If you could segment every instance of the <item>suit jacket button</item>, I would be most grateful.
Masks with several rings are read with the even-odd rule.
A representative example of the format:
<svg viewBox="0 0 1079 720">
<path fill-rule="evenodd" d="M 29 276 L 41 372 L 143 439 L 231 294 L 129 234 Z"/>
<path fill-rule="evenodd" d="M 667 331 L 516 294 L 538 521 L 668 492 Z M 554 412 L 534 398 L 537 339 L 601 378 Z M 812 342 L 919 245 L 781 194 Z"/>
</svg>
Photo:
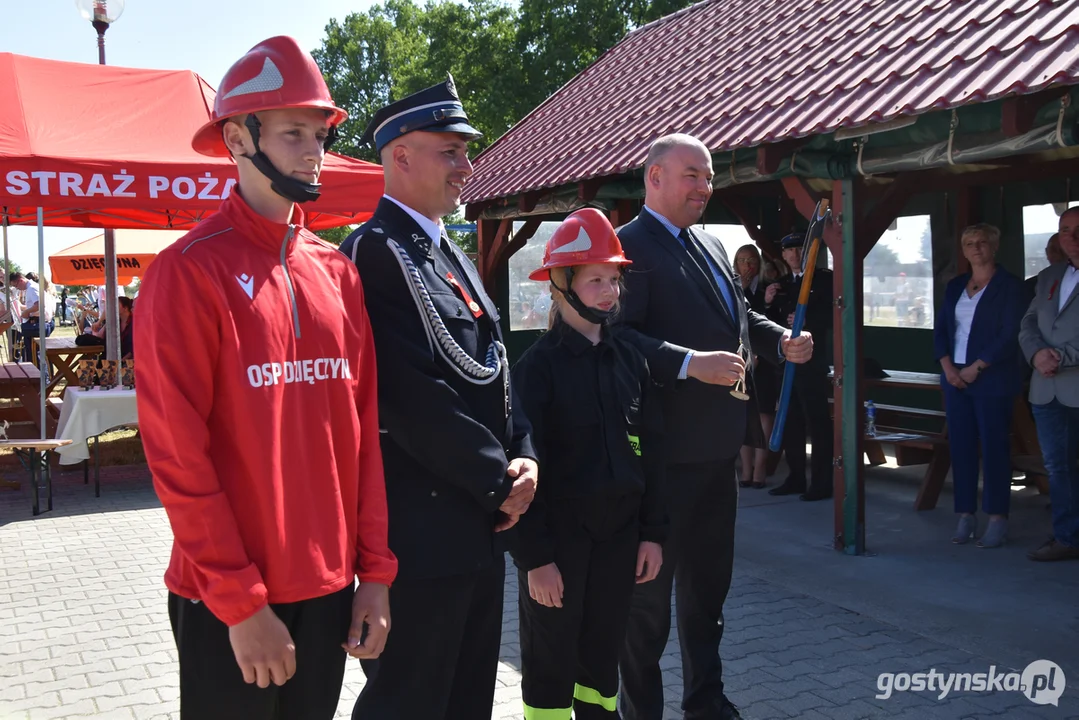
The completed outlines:
<svg viewBox="0 0 1079 720">
<path fill-rule="evenodd" d="M 438 494 L 437 490 L 433 490 L 431 493 L 431 497 L 437 497 L 438 495 Z"/>
<path fill-rule="evenodd" d="M 495 492 L 493 491 L 491 491 L 487 493 L 487 497 L 493 497 L 495 496 Z"/>
<path fill-rule="evenodd" d="M 456 314 L 459 318 L 463 314 L 461 308 L 458 306 L 456 309 Z"/>
</svg>

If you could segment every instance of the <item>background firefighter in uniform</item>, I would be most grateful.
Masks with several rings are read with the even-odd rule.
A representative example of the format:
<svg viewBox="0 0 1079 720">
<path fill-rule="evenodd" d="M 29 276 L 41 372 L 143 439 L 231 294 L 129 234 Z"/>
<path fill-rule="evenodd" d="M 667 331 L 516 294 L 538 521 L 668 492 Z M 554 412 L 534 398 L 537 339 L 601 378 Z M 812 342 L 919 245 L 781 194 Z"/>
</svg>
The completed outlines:
<svg viewBox="0 0 1079 720">
<path fill-rule="evenodd" d="M 458 208 L 461 188 L 473 171 L 467 157 L 467 142 L 480 135 L 469 123 L 451 79 L 379 109 L 364 134 L 379 150 L 385 174 L 385 192 L 371 221 L 353 233 L 341 248 L 359 267 L 377 348 L 379 375 L 379 408 L 390 520 L 390 546 L 400 562 L 400 574 L 390 594 L 395 629 L 380 660 L 363 664 L 368 681 L 356 703 L 353 717 L 365 720 L 477 720 L 491 717 L 502 626 L 504 554 L 498 531 L 512 526 L 527 508 L 535 489 L 536 469 L 527 418 L 513 399 L 497 311 L 470 260 L 446 237 L 441 218 Z"/>
<path fill-rule="evenodd" d="M 782 484 L 769 490 L 769 495 L 799 494 L 802 501 L 817 501 L 833 497 L 832 469 L 834 432 L 828 400 L 832 394 L 826 350 L 833 325 L 833 274 L 827 268 L 817 268 L 814 273 L 803 330 L 810 333 L 821 350 L 794 372 L 790 410 L 783 438 L 783 447 L 790 473 Z M 790 233 L 781 240 L 783 258 L 792 273 L 766 288 L 765 301 L 768 306 L 768 318 L 785 327 L 791 328 L 803 279 L 803 259 L 804 233 Z M 812 473 L 807 481 L 806 466 L 806 436 L 812 439 Z"/>
<path fill-rule="evenodd" d="M 256 45 L 227 72 L 216 98 L 212 119 L 192 140 L 198 153 L 235 157 L 240 183 L 217 212 L 159 255 L 143 281 L 135 339 L 138 358 L 138 408 L 147 460 L 176 539 L 165 580 L 169 590 L 169 611 L 179 655 L 181 717 L 197 719 L 333 718 L 339 698 L 347 647 L 356 655 L 377 656 L 389 631 L 388 592 L 397 564 L 388 548 L 385 490 L 378 436 L 374 350 L 358 274 L 349 261 L 305 229 L 300 203 L 317 198 L 323 155 L 345 113 L 334 106 L 315 61 L 289 37 L 275 37 Z M 366 641 L 358 645 L 366 623 Z"/>
<path fill-rule="evenodd" d="M 521 519 L 513 555 L 518 567 L 524 714 L 525 720 L 555 720 L 617 718 L 618 658 L 624 638 L 634 584 L 652 581 L 660 570 L 667 521 L 661 498 L 664 463 L 660 438 L 658 394 L 650 391 L 651 379 L 644 356 L 621 336 L 624 327 L 608 327 L 608 320 L 618 309 L 623 267 L 629 263 L 610 223 L 600 211 L 590 208 L 573 212 L 548 240 L 543 266 L 530 275 L 531 280 L 551 282 L 556 317 L 550 330 L 533 345 L 514 367 L 513 377 L 533 429 L 533 439 L 545 477 L 529 510 Z"/>
</svg>

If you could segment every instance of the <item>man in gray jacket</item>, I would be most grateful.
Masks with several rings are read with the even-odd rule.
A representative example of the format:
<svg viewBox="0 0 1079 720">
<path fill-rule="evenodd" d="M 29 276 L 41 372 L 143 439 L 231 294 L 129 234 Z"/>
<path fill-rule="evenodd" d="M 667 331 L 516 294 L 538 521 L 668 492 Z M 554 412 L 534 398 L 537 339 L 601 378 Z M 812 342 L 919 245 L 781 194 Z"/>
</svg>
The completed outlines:
<svg viewBox="0 0 1079 720">
<path fill-rule="evenodd" d="M 1035 296 L 1023 318 L 1019 338 L 1023 353 L 1034 369 L 1030 387 L 1030 398 L 1046 467 L 1049 472 L 1052 509 L 1053 538 L 1028 555 L 1031 560 L 1042 561 L 1079 559 L 1079 304 L 1075 290 L 1079 282 L 1079 207 L 1067 210 L 1059 219 L 1059 242 L 1067 261 L 1053 264 L 1038 275 Z"/>
</svg>

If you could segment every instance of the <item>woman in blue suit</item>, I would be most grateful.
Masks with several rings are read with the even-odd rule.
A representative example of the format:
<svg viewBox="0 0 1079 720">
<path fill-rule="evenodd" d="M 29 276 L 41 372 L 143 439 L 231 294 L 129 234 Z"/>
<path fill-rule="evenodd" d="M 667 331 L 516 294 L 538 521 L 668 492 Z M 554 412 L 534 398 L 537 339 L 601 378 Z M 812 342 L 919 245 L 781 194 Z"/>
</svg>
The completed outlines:
<svg viewBox="0 0 1079 720">
<path fill-rule="evenodd" d="M 1020 358 L 1017 333 L 1024 310 L 1022 281 L 994 263 L 1001 232 L 989 224 L 976 224 L 965 229 L 961 237 L 962 254 L 970 262 L 971 271 L 948 282 L 934 328 L 935 355 L 941 366 L 953 475 L 955 510 L 960 517 L 952 542 L 963 545 L 975 536 L 978 524 L 976 516 L 980 441 L 983 482 L 982 510 L 990 517 L 988 525 L 977 543 L 979 547 L 999 547 L 1006 538 L 1011 484 L 1010 431 L 1014 398 L 1020 391 Z"/>
</svg>

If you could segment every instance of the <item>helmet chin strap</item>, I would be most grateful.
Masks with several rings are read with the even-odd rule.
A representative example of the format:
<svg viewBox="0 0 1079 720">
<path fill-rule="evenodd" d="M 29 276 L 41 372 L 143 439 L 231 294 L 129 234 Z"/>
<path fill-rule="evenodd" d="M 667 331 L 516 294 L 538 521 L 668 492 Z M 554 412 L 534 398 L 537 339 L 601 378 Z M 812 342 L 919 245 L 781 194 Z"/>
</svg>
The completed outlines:
<svg viewBox="0 0 1079 720">
<path fill-rule="evenodd" d="M 551 284 L 562 293 L 569 305 L 587 322 L 598 325 L 606 325 L 614 314 L 614 310 L 604 311 L 595 309 L 585 305 L 576 292 L 571 289 L 573 274 L 573 267 L 565 268 L 567 279 L 567 288 L 563 289 L 557 285 L 552 276 Z"/>
<path fill-rule="evenodd" d="M 300 203 L 317 200 L 320 196 L 321 183 L 306 183 L 287 176 L 280 172 L 260 149 L 260 132 L 261 124 L 255 114 L 251 113 L 246 116 L 245 124 L 252 137 L 255 149 L 255 154 L 244 156 L 266 177 L 270 180 L 272 190 L 281 196 L 293 202 Z M 327 139 L 326 147 L 336 138 L 336 133 L 331 133 L 331 137 Z"/>
</svg>

